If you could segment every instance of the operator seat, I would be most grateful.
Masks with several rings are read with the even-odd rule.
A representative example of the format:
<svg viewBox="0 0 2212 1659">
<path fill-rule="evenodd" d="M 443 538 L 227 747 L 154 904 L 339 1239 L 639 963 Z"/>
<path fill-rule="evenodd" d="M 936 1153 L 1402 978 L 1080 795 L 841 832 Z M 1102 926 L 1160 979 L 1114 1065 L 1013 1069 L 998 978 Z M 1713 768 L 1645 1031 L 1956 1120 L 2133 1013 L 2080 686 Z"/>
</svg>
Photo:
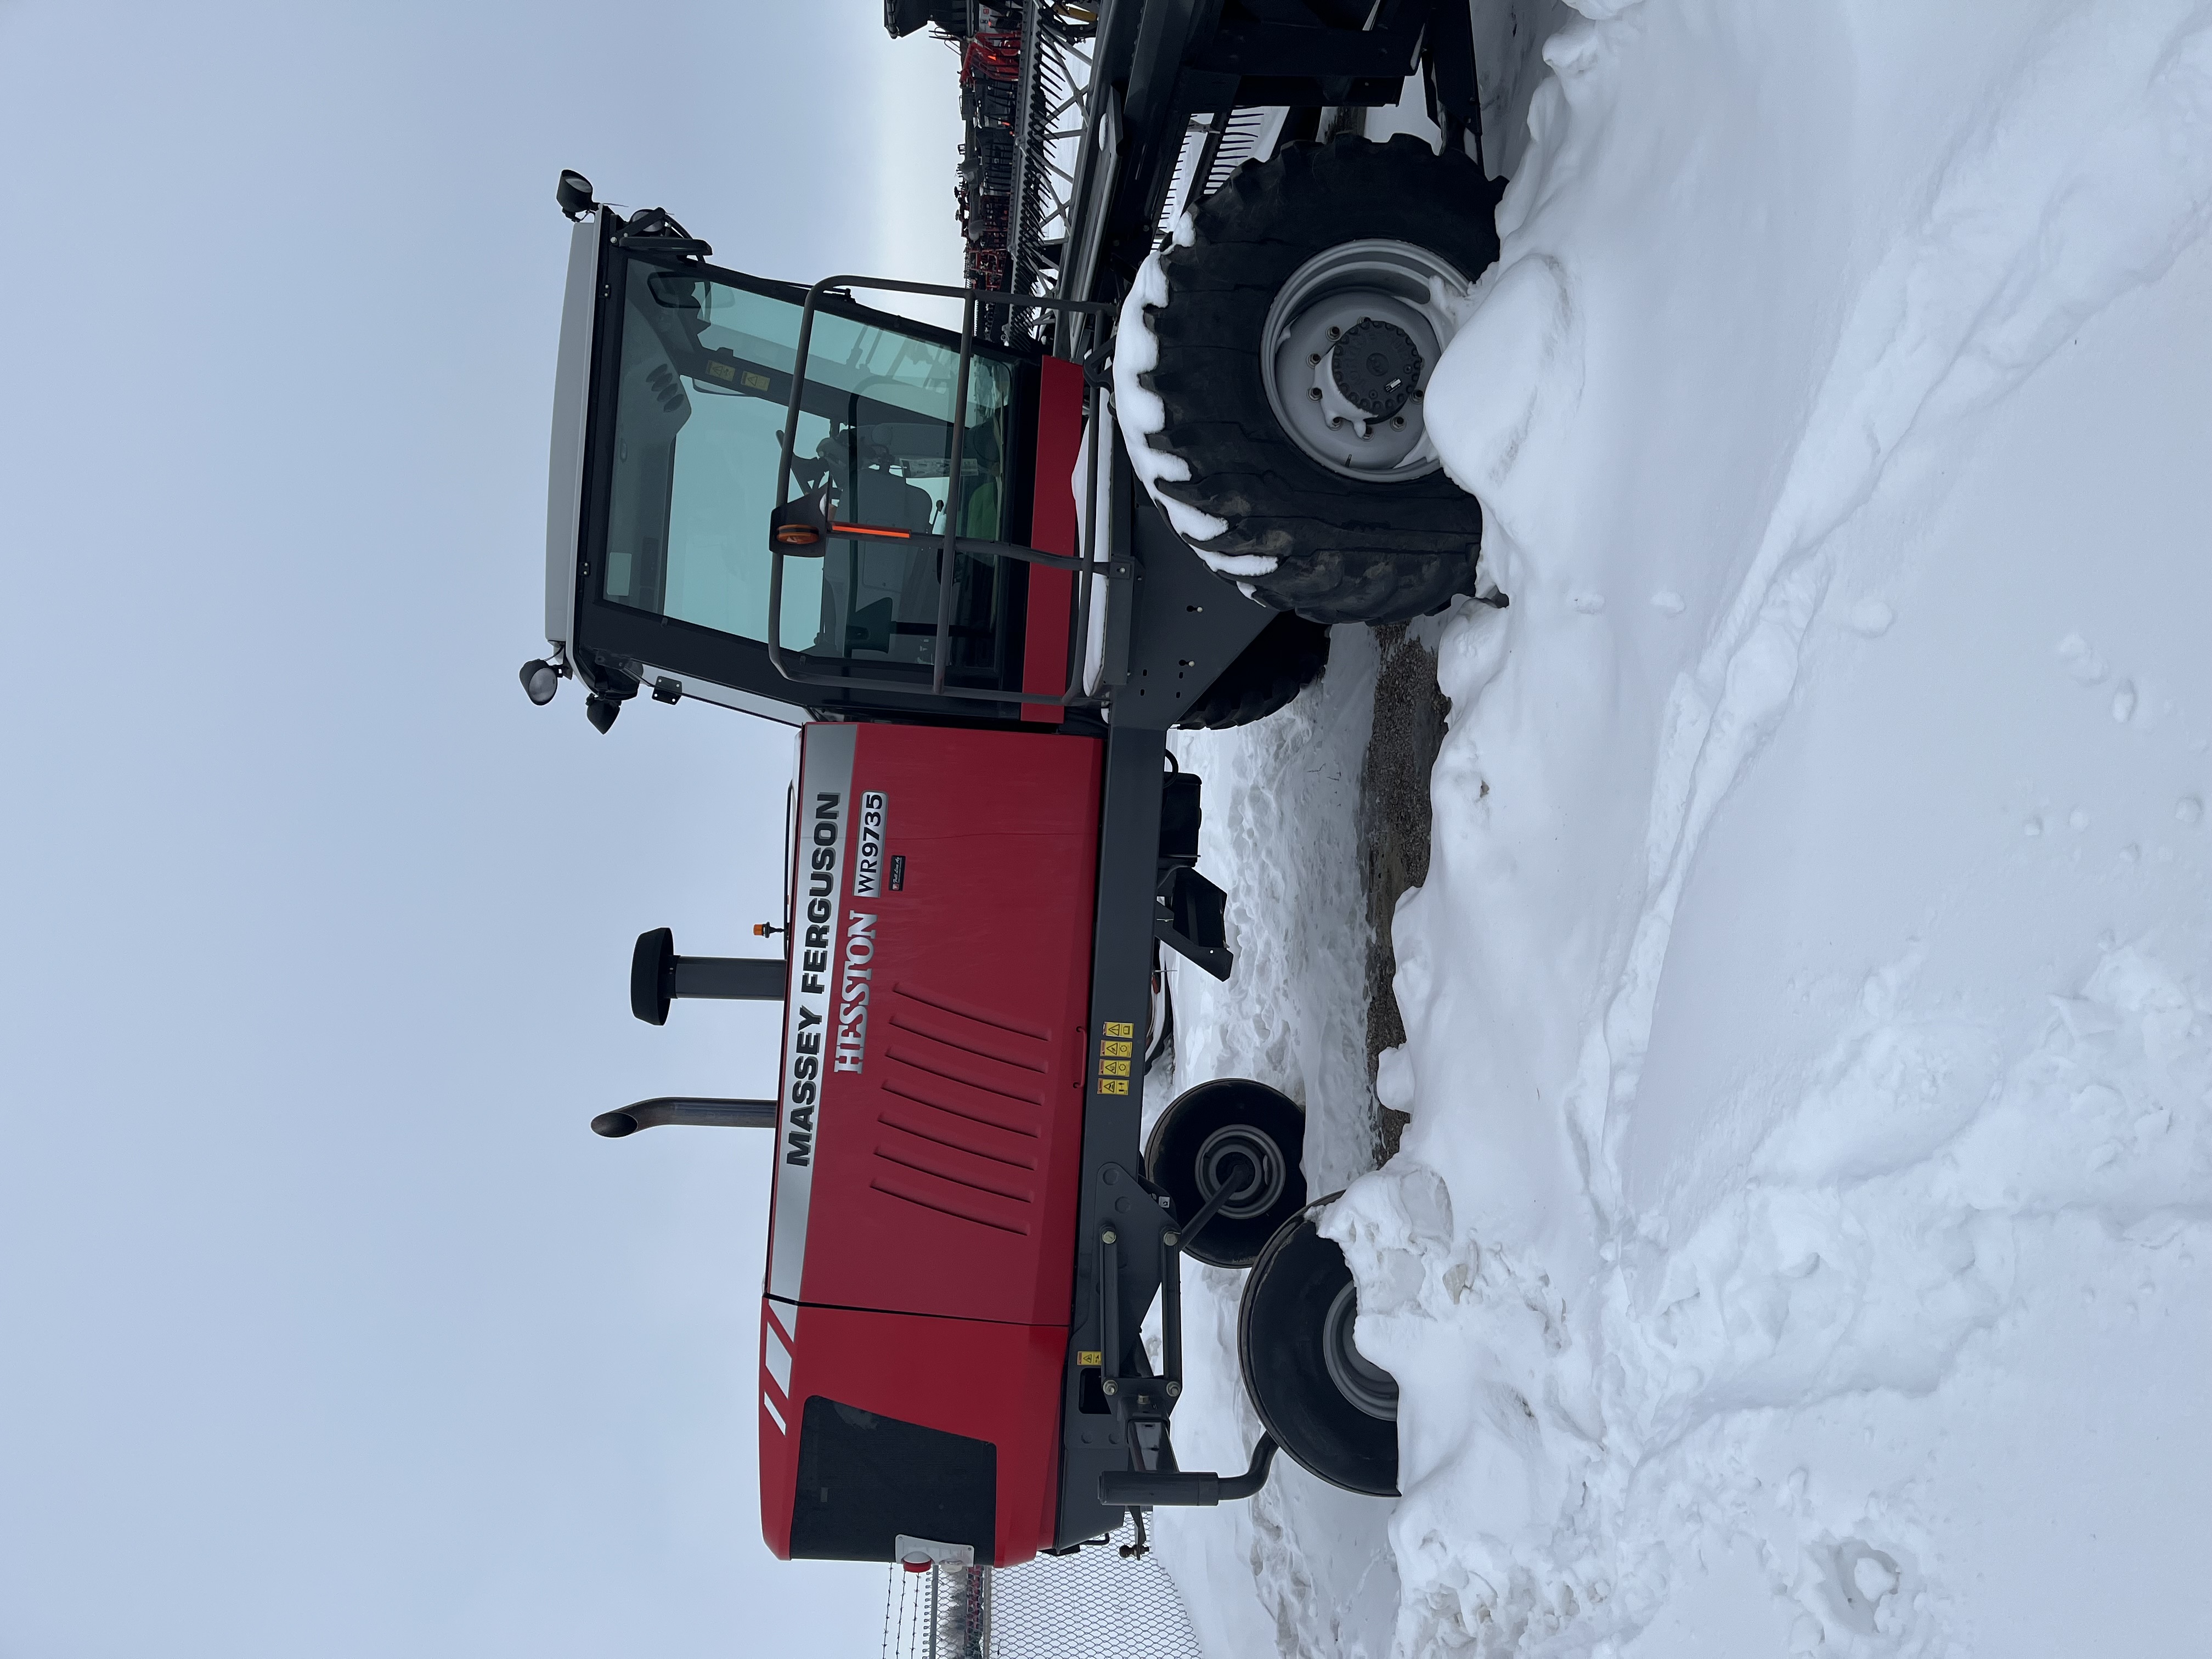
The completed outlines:
<svg viewBox="0 0 2212 1659">
<path fill-rule="evenodd" d="M 844 624 L 844 652 L 887 655 L 896 660 L 920 661 L 924 654 L 920 639 L 900 631 L 898 624 L 934 624 L 936 543 L 919 539 L 934 530 L 935 506 L 928 493 L 880 467 L 861 467 L 846 492 L 855 522 L 915 532 L 918 540 L 910 544 L 863 543 L 858 555 L 861 589 L 887 595 L 854 609 Z M 888 592 L 899 594 L 896 605 Z"/>
<path fill-rule="evenodd" d="M 886 471 L 864 467 L 859 471 L 854 491 L 853 516 L 855 522 L 923 533 L 933 530 L 936 506 L 927 491 Z"/>
</svg>

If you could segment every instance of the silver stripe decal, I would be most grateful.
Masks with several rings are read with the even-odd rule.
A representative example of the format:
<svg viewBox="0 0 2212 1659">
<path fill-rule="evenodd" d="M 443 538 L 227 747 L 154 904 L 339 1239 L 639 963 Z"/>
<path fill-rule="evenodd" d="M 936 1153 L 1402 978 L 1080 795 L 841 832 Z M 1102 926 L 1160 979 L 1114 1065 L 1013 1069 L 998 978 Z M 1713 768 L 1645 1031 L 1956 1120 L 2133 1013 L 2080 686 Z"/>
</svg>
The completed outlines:
<svg viewBox="0 0 2212 1659">
<path fill-rule="evenodd" d="M 775 1422 L 779 1431 L 787 1435 L 787 1427 L 782 1416 L 764 1390 L 762 1398 L 763 1406 L 768 1413 Z"/>
<path fill-rule="evenodd" d="M 768 1287 L 769 1295 L 795 1304 L 801 1297 L 812 1171 L 823 1125 L 818 1119 L 831 1024 L 831 956 L 840 919 L 857 727 L 830 722 L 805 727 L 799 777 L 790 962 L 792 986 L 784 1036 L 784 1079 Z"/>
<path fill-rule="evenodd" d="M 787 1400 L 791 1395 L 790 1383 L 793 1358 L 790 1352 L 779 1338 L 771 1326 L 764 1330 L 764 1348 L 766 1368 L 775 1383 L 778 1391 Z"/>
</svg>

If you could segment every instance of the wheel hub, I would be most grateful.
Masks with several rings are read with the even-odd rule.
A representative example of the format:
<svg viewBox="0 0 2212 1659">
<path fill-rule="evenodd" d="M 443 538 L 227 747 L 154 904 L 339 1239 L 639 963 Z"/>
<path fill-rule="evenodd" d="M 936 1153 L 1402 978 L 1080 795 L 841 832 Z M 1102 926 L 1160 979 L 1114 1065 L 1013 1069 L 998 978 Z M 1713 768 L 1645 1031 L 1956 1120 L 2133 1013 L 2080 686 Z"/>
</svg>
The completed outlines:
<svg viewBox="0 0 2212 1659">
<path fill-rule="evenodd" d="M 1227 1219 L 1242 1220 L 1264 1214 L 1281 1198 L 1286 1176 L 1283 1158 L 1272 1139 L 1242 1125 L 1230 1125 L 1216 1131 L 1202 1142 L 1196 1160 L 1197 1183 L 1202 1200 L 1210 1200 L 1226 1186 L 1232 1195 L 1218 1213 Z"/>
<path fill-rule="evenodd" d="M 1370 1418 L 1385 1421 L 1396 1420 L 1399 1391 L 1395 1377 L 1360 1353 L 1352 1337 L 1358 1311 L 1355 1286 L 1348 1282 L 1338 1291 L 1325 1317 L 1322 1344 L 1323 1361 L 1331 1381 L 1346 1401 Z"/>
<path fill-rule="evenodd" d="M 1365 482 L 1407 483 L 1435 472 L 1442 465 L 1423 418 L 1426 380 L 1452 336 L 1468 289 L 1466 280 L 1441 257 L 1413 244 L 1378 240 L 1345 244 L 1316 255 L 1286 280 L 1270 308 L 1261 342 L 1263 383 L 1272 411 L 1297 448 L 1330 472 Z"/>
<path fill-rule="evenodd" d="M 1425 365 L 1410 335 L 1393 323 L 1367 317 L 1344 334 L 1329 356 L 1331 373 L 1337 389 L 1370 417 L 1380 419 L 1395 415 L 1407 403 Z"/>
</svg>

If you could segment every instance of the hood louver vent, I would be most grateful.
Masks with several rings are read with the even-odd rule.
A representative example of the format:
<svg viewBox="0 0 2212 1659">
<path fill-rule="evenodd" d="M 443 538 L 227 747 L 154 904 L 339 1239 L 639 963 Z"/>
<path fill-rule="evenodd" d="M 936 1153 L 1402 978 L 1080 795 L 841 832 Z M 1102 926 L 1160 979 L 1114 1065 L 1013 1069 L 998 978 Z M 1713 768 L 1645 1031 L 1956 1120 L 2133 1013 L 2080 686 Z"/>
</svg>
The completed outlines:
<svg viewBox="0 0 2212 1659">
<path fill-rule="evenodd" d="M 884 1194 L 969 1223 L 1028 1236 L 1039 1196 L 1038 1135 L 1044 1113 L 1052 1034 L 939 993 L 902 982 L 894 986 L 884 1055 L 883 1093 L 871 1187 Z"/>
</svg>

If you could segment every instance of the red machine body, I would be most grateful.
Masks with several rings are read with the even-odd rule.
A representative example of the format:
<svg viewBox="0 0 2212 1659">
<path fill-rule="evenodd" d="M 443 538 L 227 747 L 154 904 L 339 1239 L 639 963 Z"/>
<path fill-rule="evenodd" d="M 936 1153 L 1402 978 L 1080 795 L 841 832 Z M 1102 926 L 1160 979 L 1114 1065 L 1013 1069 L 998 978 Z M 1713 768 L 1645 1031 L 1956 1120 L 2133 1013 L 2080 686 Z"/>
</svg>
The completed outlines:
<svg viewBox="0 0 2212 1659">
<path fill-rule="evenodd" d="M 1084 374 L 1078 365 L 1048 355 L 1040 362 L 1039 393 L 1033 475 L 1036 480 L 1030 532 L 1032 544 L 1042 551 L 1073 557 L 1080 551 L 1080 533 L 1073 482 L 1081 454 L 1084 392 Z M 1073 575 L 1066 571 L 1038 565 L 1030 570 L 1024 654 L 1023 690 L 1056 697 L 1065 686 L 1069 667 L 1068 628 L 1074 586 Z M 1056 725 L 1064 718 L 1060 708 L 1050 703 L 1024 704 L 1022 719 Z"/>
<path fill-rule="evenodd" d="M 894 1553 L 890 1517 L 908 1517 L 908 1536 L 975 1547 L 977 1560 L 1015 1563 L 1052 1544 L 1084 1108 L 1103 743 L 1089 737 L 896 725 L 822 724 L 805 728 L 796 801 L 790 975 L 760 1375 L 763 1532 L 776 1553 L 883 1559 Z"/>
</svg>

